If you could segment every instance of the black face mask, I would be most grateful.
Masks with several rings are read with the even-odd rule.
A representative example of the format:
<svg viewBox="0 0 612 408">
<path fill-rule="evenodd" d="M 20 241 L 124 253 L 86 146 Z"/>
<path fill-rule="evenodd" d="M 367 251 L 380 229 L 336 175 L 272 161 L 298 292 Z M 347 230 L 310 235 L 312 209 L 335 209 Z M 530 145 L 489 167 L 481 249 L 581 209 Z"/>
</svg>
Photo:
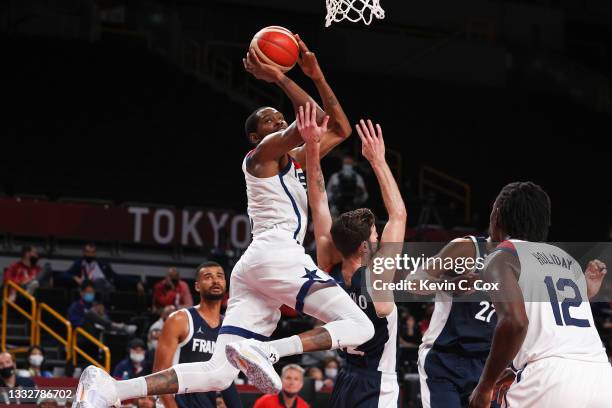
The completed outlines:
<svg viewBox="0 0 612 408">
<path fill-rule="evenodd" d="M 95 257 L 87 256 L 84 257 L 84 258 L 86 262 L 91 263 L 93 261 L 95 261 Z"/>
<path fill-rule="evenodd" d="M 10 367 L 5 367 L 0 369 L 0 377 L 6 379 L 7 379 L 13 376 L 14 374 L 15 367 L 13 366 L 8 366 Z"/>
<path fill-rule="evenodd" d="M 30 261 L 30 265 L 32 266 L 36 266 L 37 263 L 39 258 L 36 256 L 30 256 L 29 261 Z"/>
</svg>

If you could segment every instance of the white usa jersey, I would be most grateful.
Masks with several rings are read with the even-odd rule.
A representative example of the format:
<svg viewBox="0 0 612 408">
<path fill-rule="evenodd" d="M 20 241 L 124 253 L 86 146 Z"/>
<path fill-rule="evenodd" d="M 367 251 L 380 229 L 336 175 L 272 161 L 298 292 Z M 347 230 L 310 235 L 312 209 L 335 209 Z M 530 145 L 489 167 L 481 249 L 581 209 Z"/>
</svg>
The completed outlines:
<svg viewBox="0 0 612 408">
<path fill-rule="evenodd" d="M 557 357 L 572 360 L 591 362 L 608 362 L 607 355 L 595 326 L 587 294 L 586 282 L 582 269 L 576 260 L 565 251 L 550 244 L 511 240 L 500 244 L 497 249 L 517 254 L 520 264 L 520 276 L 518 282 L 524 297 L 526 313 L 529 321 L 526 337 L 513 362 L 514 368 L 521 369 L 528 363 L 550 357 Z"/>
<path fill-rule="evenodd" d="M 247 211 L 250 219 L 252 233 L 255 240 L 262 232 L 272 229 L 278 229 L 287 231 L 293 239 L 302 245 L 307 226 L 307 202 L 306 177 L 299 163 L 289 156 L 288 164 L 276 176 L 260 178 L 250 175 L 246 167 L 246 162 L 254 150 L 244 158 L 242 167 L 245 177 L 248 202 L 248 207 Z"/>
</svg>

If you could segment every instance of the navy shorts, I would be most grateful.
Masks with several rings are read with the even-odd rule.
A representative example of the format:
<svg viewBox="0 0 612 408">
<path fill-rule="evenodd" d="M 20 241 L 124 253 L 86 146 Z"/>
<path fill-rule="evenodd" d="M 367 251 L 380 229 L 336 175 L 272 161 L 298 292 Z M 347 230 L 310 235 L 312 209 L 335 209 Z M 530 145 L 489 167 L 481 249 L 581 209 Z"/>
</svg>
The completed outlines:
<svg viewBox="0 0 612 408">
<path fill-rule="evenodd" d="M 470 395 L 478 383 L 487 357 L 466 357 L 453 353 L 447 353 L 430 349 L 420 354 L 419 369 L 421 388 L 421 399 L 424 408 L 459 408 L 468 407 Z M 491 408 L 498 408 L 497 404 L 493 401 Z"/>
<path fill-rule="evenodd" d="M 330 407 L 335 408 L 387 408 L 399 406 L 399 387 L 396 374 L 364 369 L 347 365 L 341 369 L 335 383 L 330 401 Z"/>
</svg>

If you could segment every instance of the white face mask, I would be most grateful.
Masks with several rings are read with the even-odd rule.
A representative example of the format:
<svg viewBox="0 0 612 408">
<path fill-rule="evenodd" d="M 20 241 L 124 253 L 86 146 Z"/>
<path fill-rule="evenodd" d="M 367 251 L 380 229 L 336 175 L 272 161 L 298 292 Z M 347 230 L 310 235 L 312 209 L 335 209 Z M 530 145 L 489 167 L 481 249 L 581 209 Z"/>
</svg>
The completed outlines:
<svg viewBox="0 0 612 408">
<path fill-rule="evenodd" d="M 44 358 L 42 355 L 30 355 L 28 359 L 29 363 L 32 367 L 40 367 Z"/>
<path fill-rule="evenodd" d="M 153 350 L 157 348 L 158 342 L 158 340 L 150 340 L 148 343 L 148 348 L 149 350 Z"/>
<path fill-rule="evenodd" d="M 132 352 L 130 352 L 130 358 L 132 362 L 137 363 L 141 363 L 143 360 L 144 362 L 145 357 L 144 353 Z"/>
<path fill-rule="evenodd" d="M 318 391 L 323 387 L 323 381 L 321 380 L 315 380 L 315 391 L 319 392 Z"/>
<path fill-rule="evenodd" d="M 335 379 L 337 375 L 337 368 L 326 368 L 325 371 L 325 375 L 330 378 Z"/>
</svg>

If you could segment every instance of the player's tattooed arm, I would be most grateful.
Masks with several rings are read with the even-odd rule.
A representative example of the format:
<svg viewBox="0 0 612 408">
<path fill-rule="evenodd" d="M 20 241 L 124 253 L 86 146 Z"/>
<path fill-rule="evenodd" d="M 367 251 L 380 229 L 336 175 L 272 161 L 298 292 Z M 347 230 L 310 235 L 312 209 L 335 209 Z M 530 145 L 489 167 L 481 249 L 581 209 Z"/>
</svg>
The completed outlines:
<svg viewBox="0 0 612 408">
<path fill-rule="evenodd" d="M 178 391 L 178 379 L 175 370 L 172 368 L 153 374 L 146 376 L 145 379 L 147 386 L 147 395 L 153 395 L 176 394 Z"/>
<path fill-rule="evenodd" d="M 327 131 L 323 135 L 321 139 L 320 154 L 323 157 L 344 140 L 349 137 L 352 131 L 350 123 L 344 112 L 342 107 L 330 86 L 327 82 L 324 76 L 314 52 L 311 52 L 297 33 L 295 37 L 300 47 L 300 56 L 298 63 L 305 75 L 311 78 L 317 89 L 323 104 L 323 110 L 317 115 L 326 114 L 330 117 Z M 296 160 L 302 163 L 305 159 L 304 157 L 305 153 L 304 148 L 299 148 L 294 152 Z"/>
<path fill-rule="evenodd" d="M 320 164 L 320 141 L 328 120 L 326 118 L 321 126 L 316 125 L 315 114 L 311 105 L 307 103 L 305 108 L 300 107 L 298 112 L 297 125 L 305 143 L 307 171 L 308 199 L 311 210 L 314 229 L 314 233 L 317 252 L 317 265 L 324 270 L 341 261 L 341 257 L 334 244 L 330 233 L 332 222 L 325 185 L 324 179 Z"/>
<path fill-rule="evenodd" d="M 510 253 L 498 251 L 488 257 L 483 274 L 484 280 L 491 283 L 498 283 L 500 289 L 490 291 L 490 295 L 495 307 L 498 318 L 492 341 L 491 349 L 477 387 L 470 398 L 470 407 L 489 407 L 493 394 L 496 382 L 515 357 L 524 341 L 529 323 L 525 309 L 525 302 L 520 288 L 518 284 L 518 277 L 520 273 L 520 265 L 516 256 Z"/>
</svg>

